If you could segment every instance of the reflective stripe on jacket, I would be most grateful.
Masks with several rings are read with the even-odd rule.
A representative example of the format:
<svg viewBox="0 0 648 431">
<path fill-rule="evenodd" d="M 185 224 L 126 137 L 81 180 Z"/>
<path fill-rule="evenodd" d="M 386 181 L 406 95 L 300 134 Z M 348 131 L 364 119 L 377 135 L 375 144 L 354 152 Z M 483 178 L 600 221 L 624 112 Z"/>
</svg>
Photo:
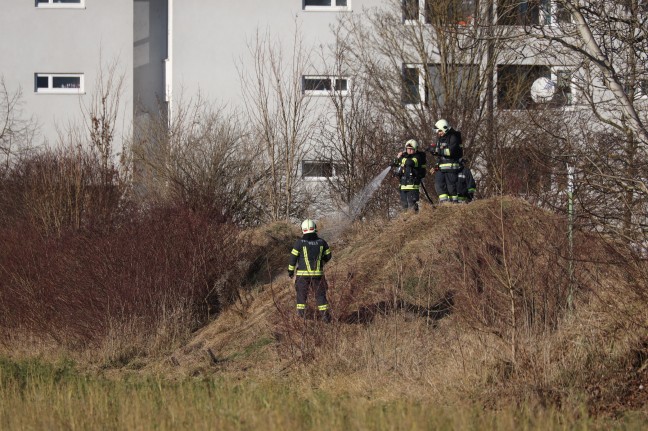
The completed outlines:
<svg viewBox="0 0 648 431">
<path fill-rule="evenodd" d="M 436 148 L 436 155 L 438 156 L 438 160 L 437 164 L 440 171 L 455 171 L 460 170 L 462 166 L 459 161 L 463 156 L 463 150 L 461 132 L 451 129 L 443 136 L 438 138 Z"/>
<path fill-rule="evenodd" d="M 288 271 L 292 273 L 297 269 L 296 276 L 313 277 L 321 277 L 324 273 L 324 264 L 331 259 L 331 251 L 326 241 L 316 236 L 312 237 L 306 235 L 302 238 L 297 240 L 294 245 L 292 250 L 288 267 Z"/>
<path fill-rule="evenodd" d="M 418 151 L 410 155 L 405 152 L 397 162 L 399 166 L 400 190 L 419 190 L 420 186 L 421 180 L 426 174 L 426 158 L 425 153 Z"/>
</svg>

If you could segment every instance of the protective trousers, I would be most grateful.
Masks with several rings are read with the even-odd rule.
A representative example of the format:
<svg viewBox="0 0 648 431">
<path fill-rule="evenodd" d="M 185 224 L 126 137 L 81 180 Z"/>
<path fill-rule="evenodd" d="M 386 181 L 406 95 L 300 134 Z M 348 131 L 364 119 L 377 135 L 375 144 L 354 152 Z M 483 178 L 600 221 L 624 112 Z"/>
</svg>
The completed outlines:
<svg viewBox="0 0 648 431">
<path fill-rule="evenodd" d="M 329 305 L 326 295 L 328 286 L 325 277 L 309 277 L 297 276 L 295 285 L 296 293 L 296 304 L 297 312 L 300 317 L 305 317 L 305 313 L 307 305 L 307 299 L 311 291 L 314 291 L 318 311 L 322 319 L 326 322 L 330 322 L 331 318 L 329 311 Z"/>
<path fill-rule="evenodd" d="M 476 183 L 469 167 L 465 166 L 458 174 L 457 190 L 459 203 L 467 203 L 473 200 L 476 189 Z"/>
<path fill-rule="evenodd" d="M 411 209 L 418 212 L 418 202 L 420 198 L 420 193 L 418 189 L 412 190 L 406 190 L 400 189 L 400 200 L 402 208 L 406 210 Z"/>
<path fill-rule="evenodd" d="M 440 170 L 435 173 L 435 186 L 436 192 L 439 198 L 439 203 L 456 203 L 458 199 L 457 183 L 458 179 L 458 172 L 454 170 L 448 170 L 446 171 Z"/>
</svg>

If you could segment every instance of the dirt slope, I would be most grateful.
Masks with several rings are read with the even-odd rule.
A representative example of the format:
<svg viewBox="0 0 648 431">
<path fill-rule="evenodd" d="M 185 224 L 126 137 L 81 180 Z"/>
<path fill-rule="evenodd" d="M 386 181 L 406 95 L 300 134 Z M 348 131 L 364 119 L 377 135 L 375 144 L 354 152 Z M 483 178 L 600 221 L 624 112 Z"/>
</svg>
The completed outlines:
<svg viewBox="0 0 648 431">
<path fill-rule="evenodd" d="M 395 221 L 370 223 L 357 221 L 346 234 L 332 243 L 333 259 L 325 269 L 330 286 L 329 298 L 338 324 L 368 323 L 377 315 L 395 309 L 402 309 L 429 319 L 441 318 L 447 301 L 464 281 L 468 269 L 463 260 L 472 254 L 460 246 L 498 247 L 499 235 L 527 236 L 529 241 L 551 241 L 550 232 L 558 229 L 559 217 L 533 207 L 521 200 L 506 198 L 502 200 L 484 200 L 465 205 L 433 207 L 424 205 L 419 214 L 402 214 Z M 250 236 L 266 247 L 265 262 L 259 271 L 266 282 L 243 294 L 241 300 L 206 327 L 199 331 L 190 343 L 173 354 L 170 362 L 183 365 L 180 369 L 191 372 L 192 368 L 224 363 L 246 362 L 251 345 L 263 344 L 263 361 L 279 361 L 275 348 L 281 335 L 281 321 L 291 316 L 294 301 L 291 281 L 286 277 L 286 265 L 292 241 L 299 234 L 296 228 L 276 225 L 270 229 L 256 231 Z M 537 237 L 532 239 L 526 231 L 531 225 L 535 229 Z M 326 238 L 326 220 L 320 223 L 321 236 Z M 252 359 L 249 364 L 262 365 Z"/>
<path fill-rule="evenodd" d="M 585 399 L 594 411 L 617 411 L 624 408 L 644 408 L 646 401 L 646 382 L 648 334 L 645 315 L 638 306 L 609 311 L 609 304 L 600 299 L 606 295 L 619 295 L 621 270 L 613 265 L 601 272 L 599 263 L 606 255 L 605 248 L 588 238 L 577 236 L 573 252 L 580 258 L 573 272 L 569 267 L 566 218 L 511 197 L 479 201 L 470 204 L 435 207 L 423 206 L 419 214 L 401 214 L 396 220 L 375 222 L 358 221 L 331 244 L 333 259 L 326 269 L 334 323 L 327 325 L 311 317 L 304 322 L 295 317 L 292 282 L 285 273 L 291 243 L 299 233 L 296 227 L 280 225 L 251 233 L 264 251 L 261 282 L 242 294 L 240 300 L 163 361 L 151 367 L 181 376 L 216 372 L 258 378 L 297 375 L 304 385 L 379 397 L 414 396 L 481 400 L 486 405 L 528 397 L 543 404 L 565 405 Z M 601 349 L 611 328 L 632 327 L 632 333 L 610 340 L 610 350 Z M 567 316 L 567 297 L 574 288 L 576 311 Z M 611 376 L 626 386 L 607 390 L 604 382 Z M 322 237 L 326 238 L 326 219 L 319 223 Z M 631 315 L 639 326 L 624 321 Z M 628 304 L 636 302 L 625 292 Z M 597 327 L 590 325 L 596 315 Z"/>
</svg>

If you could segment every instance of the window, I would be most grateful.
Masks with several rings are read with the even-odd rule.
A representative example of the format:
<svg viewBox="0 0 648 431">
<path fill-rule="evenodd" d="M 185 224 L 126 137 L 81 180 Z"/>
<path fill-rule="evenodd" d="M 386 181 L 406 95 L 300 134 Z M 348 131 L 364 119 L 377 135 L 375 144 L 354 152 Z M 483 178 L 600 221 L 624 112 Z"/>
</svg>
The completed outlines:
<svg viewBox="0 0 648 431">
<path fill-rule="evenodd" d="M 499 0 L 497 6 L 497 24 L 500 25 L 518 26 L 531 25 L 538 25 L 540 22 L 540 15 L 541 5 L 544 0 Z"/>
<path fill-rule="evenodd" d="M 314 179 L 331 178 L 335 177 L 343 172 L 343 165 L 334 163 L 329 161 L 303 160 L 302 163 L 302 178 L 310 178 Z"/>
<path fill-rule="evenodd" d="M 320 11 L 351 10 L 351 0 L 303 0 L 302 9 L 306 11 Z"/>
<path fill-rule="evenodd" d="M 427 0 L 425 4 L 425 22 L 428 23 L 436 22 L 447 25 L 451 24 L 464 25 L 468 25 L 472 23 L 476 12 L 476 0 L 449 0 L 441 2 L 435 2 L 431 0 Z"/>
<path fill-rule="evenodd" d="M 571 14 L 562 1 L 558 0 L 498 0 L 497 11 L 498 18 L 497 25 L 523 26 L 538 25 L 542 24 L 546 25 L 572 22 Z"/>
<path fill-rule="evenodd" d="M 55 74 L 37 73 L 35 76 L 35 92 L 40 93 L 65 94 L 79 94 L 84 92 L 84 78 L 83 74 Z"/>
<path fill-rule="evenodd" d="M 556 82 L 555 91 L 552 102 L 556 106 L 565 106 L 572 105 L 574 102 L 572 86 L 572 72 L 568 70 L 557 70 L 552 75 L 552 81 Z"/>
<path fill-rule="evenodd" d="M 500 65 L 497 69 L 497 104 L 500 109 L 528 109 L 551 108 L 574 105 L 574 93 L 572 71 L 563 69 L 554 69 L 549 66 L 527 65 Z"/>
<path fill-rule="evenodd" d="M 648 80 L 643 80 L 639 79 L 633 84 L 628 83 L 624 85 L 624 89 L 625 93 L 636 100 L 639 99 L 644 99 L 648 98 Z"/>
<path fill-rule="evenodd" d="M 36 0 L 36 7 L 43 8 L 85 8 L 85 0 Z"/>
<path fill-rule="evenodd" d="M 344 77 L 318 76 L 314 76 L 304 75 L 302 82 L 303 93 L 309 95 L 329 95 L 333 92 L 345 95 L 348 93 L 349 87 L 349 79 Z"/>
<path fill-rule="evenodd" d="M 558 0 L 540 0 L 540 16 L 539 21 L 546 25 L 566 23 L 572 23 L 571 13 L 562 1 Z"/>
<path fill-rule="evenodd" d="M 405 66 L 404 64 L 402 74 L 402 90 L 401 99 L 403 104 L 417 104 L 421 102 L 420 71 L 418 67 L 414 66 Z"/>
<path fill-rule="evenodd" d="M 419 20 L 419 0 L 403 0 L 402 6 L 403 20 L 408 21 Z"/>
<path fill-rule="evenodd" d="M 571 13 L 566 7 L 564 3 L 560 2 L 553 1 L 551 2 L 552 8 L 551 6 L 550 21 L 553 23 L 569 23 L 573 22 L 572 18 Z"/>
<path fill-rule="evenodd" d="M 646 80 L 641 80 L 639 86 L 639 92 L 642 98 L 648 98 L 648 79 L 644 79 Z"/>
<path fill-rule="evenodd" d="M 403 0 L 402 7 L 403 19 L 405 22 L 410 21 L 416 21 L 423 17 L 426 23 L 437 22 L 441 24 L 448 24 L 467 25 L 473 22 L 473 18 L 476 14 L 476 0 L 446 0 L 441 2 L 430 0 Z"/>
<path fill-rule="evenodd" d="M 424 74 L 424 65 L 403 65 L 402 80 L 402 103 L 409 105 L 423 103 L 428 104 L 435 100 L 441 108 L 447 100 L 456 99 L 464 95 L 479 95 L 479 65 L 469 65 L 453 64 L 442 67 L 438 64 L 428 64 L 427 74 Z"/>
<path fill-rule="evenodd" d="M 551 72 L 549 66 L 519 65 L 499 65 L 497 68 L 497 106 L 501 109 L 530 109 L 535 102 L 532 97 L 531 89 L 535 81 L 543 77 L 551 80 Z"/>
<path fill-rule="evenodd" d="M 543 162 L 546 158 L 546 154 L 533 150 L 518 148 L 500 148 L 501 162 L 502 182 L 501 186 L 504 193 L 508 194 L 525 196 L 526 195 L 535 195 L 550 190 L 552 177 L 551 172 Z"/>
</svg>

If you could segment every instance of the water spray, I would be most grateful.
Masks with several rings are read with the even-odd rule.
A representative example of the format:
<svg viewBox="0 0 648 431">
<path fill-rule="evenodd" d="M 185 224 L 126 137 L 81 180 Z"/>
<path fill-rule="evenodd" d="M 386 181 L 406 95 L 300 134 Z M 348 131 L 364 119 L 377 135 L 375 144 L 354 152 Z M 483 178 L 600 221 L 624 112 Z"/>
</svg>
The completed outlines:
<svg viewBox="0 0 648 431">
<path fill-rule="evenodd" d="M 375 192 L 380 186 L 385 178 L 392 168 L 392 166 L 388 166 L 375 177 L 359 192 L 355 195 L 348 205 L 334 213 L 331 217 L 326 217 L 329 219 L 330 227 L 325 229 L 326 235 L 328 240 L 332 241 L 338 237 L 359 215 Z"/>
</svg>

